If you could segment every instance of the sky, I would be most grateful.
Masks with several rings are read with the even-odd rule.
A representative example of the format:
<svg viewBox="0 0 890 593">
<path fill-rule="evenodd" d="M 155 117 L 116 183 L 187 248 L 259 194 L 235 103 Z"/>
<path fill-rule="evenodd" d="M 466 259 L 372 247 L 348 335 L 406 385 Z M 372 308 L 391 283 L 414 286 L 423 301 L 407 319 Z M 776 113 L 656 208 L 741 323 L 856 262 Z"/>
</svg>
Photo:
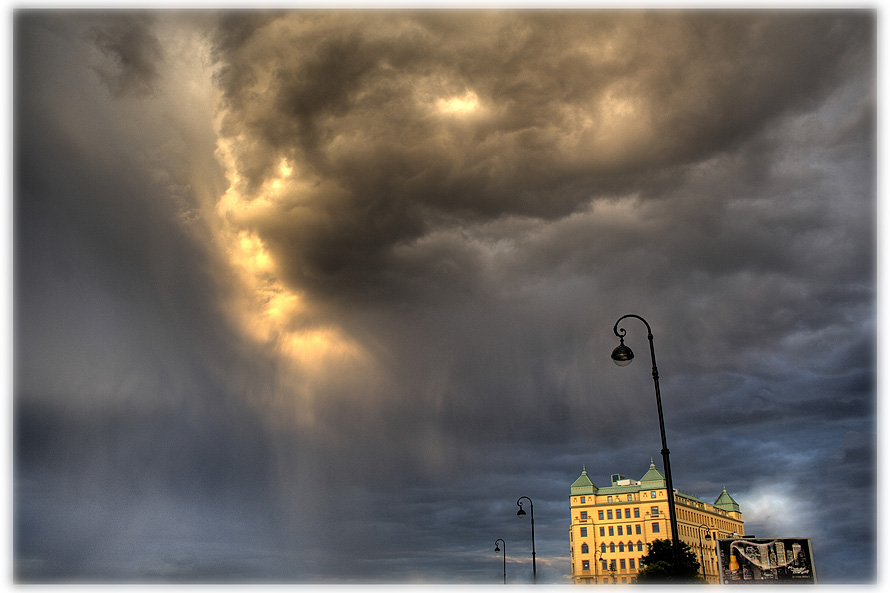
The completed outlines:
<svg viewBox="0 0 890 593">
<path fill-rule="evenodd" d="M 638 314 L 652 326 L 674 487 L 712 503 L 725 487 L 742 508 L 746 531 L 760 537 L 809 537 L 822 584 L 872 583 L 877 580 L 877 13 L 873 10 L 400 10 L 15 11 L 12 15 L 12 553 L 12 578 L 21 583 L 499 584 L 504 570 L 494 540 L 505 540 L 508 583 L 531 582 L 531 522 L 515 515 L 520 496 L 533 500 L 538 583 L 570 583 L 569 488 L 584 468 L 599 487 L 615 472 L 638 480 L 652 463 L 664 468 L 645 323 L 631 317 L 620 322 L 637 361 L 623 369 L 610 362 L 619 317 Z"/>
</svg>

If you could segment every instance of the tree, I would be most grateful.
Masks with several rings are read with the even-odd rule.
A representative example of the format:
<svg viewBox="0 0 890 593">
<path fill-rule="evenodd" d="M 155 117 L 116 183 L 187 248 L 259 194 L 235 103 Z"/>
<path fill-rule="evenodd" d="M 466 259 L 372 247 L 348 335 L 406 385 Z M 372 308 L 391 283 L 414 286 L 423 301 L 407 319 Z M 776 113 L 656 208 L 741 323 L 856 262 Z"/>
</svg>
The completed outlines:
<svg viewBox="0 0 890 593">
<path fill-rule="evenodd" d="M 675 565 L 672 540 L 659 539 L 647 544 L 648 550 L 646 555 L 641 560 L 643 567 L 637 574 L 637 583 L 655 584 L 660 583 L 682 583 L 705 582 L 699 573 L 700 565 L 689 545 L 680 541 L 680 563 Z"/>
</svg>

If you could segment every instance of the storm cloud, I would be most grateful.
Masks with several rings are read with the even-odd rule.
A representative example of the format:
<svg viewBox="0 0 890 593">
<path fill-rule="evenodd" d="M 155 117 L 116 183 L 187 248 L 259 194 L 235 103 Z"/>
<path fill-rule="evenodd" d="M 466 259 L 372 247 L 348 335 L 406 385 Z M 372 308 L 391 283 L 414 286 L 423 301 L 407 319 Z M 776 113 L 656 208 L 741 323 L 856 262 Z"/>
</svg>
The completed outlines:
<svg viewBox="0 0 890 593">
<path fill-rule="evenodd" d="M 22 582 L 94 582 L 497 583 L 502 575 L 493 540 L 507 540 L 510 582 L 529 581 L 528 525 L 515 517 L 516 498 L 535 500 L 539 581 L 569 582 L 568 488 L 584 466 L 599 486 L 614 472 L 639 478 L 661 451 L 642 323 L 622 322 L 639 361 L 625 370 L 610 364 L 615 319 L 632 312 L 648 319 L 655 337 L 675 486 L 710 502 L 725 488 L 739 501 L 751 534 L 812 538 L 820 582 L 854 583 L 875 581 L 876 289 L 876 15 L 872 11 L 297 10 L 289 11 L 19 11 L 15 14 L 14 569 Z"/>
</svg>

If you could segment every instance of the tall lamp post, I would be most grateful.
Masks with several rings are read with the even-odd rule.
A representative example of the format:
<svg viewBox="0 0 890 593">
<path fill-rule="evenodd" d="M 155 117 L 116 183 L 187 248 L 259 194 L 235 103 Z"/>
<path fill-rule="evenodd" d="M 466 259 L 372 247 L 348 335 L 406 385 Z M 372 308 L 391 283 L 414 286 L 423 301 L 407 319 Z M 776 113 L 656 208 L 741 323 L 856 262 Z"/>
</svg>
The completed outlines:
<svg viewBox="0 0 890 593">
<path fill-rule="evenodd" d="M 504 540 L 500 538 L 496 540 L 495 545 L 494 551 L 497 552 L 501 551 L 498 546 L 498 542 L 501 542 L 503 545 L 503 581 L 506 585 L 506 545 Z"/>
<path fill-rule="evenodd" d="M 530 504 L 531 535 L 532 548 L 533 578 L 534 582 L 536 582 L 536 571 L 535 552 L 534 529 L 533 501 L 527 496 L 522 496 L 516 501 L 519 508 L 516 516 L 524 517 L 526 514 L 522 506 L 522 498 L 527 499 Z"/>
<path fill-rule="evenodd" d="M 620 344 L 613 351 L 611 355 L 612 360 L 619 366 L 626 366 L 631 363 L 634 357 L 633 351 L 624 344 L 625 329 L 617 327 L 623 319 L 630 317 L 637 318 L 647 326 L 652 366 L 652 374 L 654 382 L 662 445 L 661 451 L 665 473 L 667 491 L 669 515 L 671 527 L 673 550 L 675 566 L 679 565 L 681 556 L 680 551 L 680 543 L 677 522 L 674 495 L 670 465 L 669 452 L 666 441 L 658 374 L 656 363 L 652 331 L 647 321 L 638 315 L 630 314 L 621 317 L 616 321 L 613 331 L 620 340 Z"/>
</svg>

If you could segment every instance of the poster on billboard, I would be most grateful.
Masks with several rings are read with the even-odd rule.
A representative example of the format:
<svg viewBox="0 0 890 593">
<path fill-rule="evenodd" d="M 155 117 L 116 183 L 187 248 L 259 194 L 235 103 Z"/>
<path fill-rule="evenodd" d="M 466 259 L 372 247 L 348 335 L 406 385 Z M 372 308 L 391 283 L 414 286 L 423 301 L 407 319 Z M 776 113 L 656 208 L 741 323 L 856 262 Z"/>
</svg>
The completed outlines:
<svg viewBox="0 0 890 593">
<path fill-rule="evenodd" d="M 721 582 L 728 584 L 752 584 L 757 583 L 774 584 L 789 583 L 816 584 L 815 568 L 809 538 L 747 538 L 743 537 L 718 539 L 717 548 Z"/>
</svg>

